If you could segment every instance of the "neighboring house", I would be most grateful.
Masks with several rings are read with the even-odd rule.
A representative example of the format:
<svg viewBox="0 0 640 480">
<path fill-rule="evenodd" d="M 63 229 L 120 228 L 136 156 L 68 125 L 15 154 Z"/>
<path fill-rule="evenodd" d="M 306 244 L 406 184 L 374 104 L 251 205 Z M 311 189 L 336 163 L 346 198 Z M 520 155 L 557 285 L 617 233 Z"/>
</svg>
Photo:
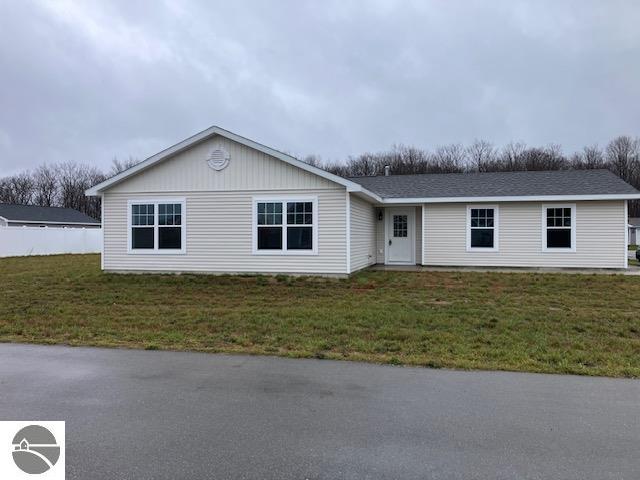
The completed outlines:
<svg viewBox="0 0 640 480">
<path fill-rule="evenodd" d="M 628 241 L 630 245 L 637 245 L 640 238 L 640 217 L 630 217 L 628 220 L 629 237 Z"/>
<path fill-rule="evenodd" d="M 102 268 L 108 271 L 139 271 L 245 273 L 348 274 L 376 263 L 395 265 L 566 267 L 626 268 L 627 264 L 627 200 L 640 198 L 639 191 L 606 170 L 389 176 L 343 178 L 307 164 L 288 155 L 214 126 L 149 158 L 86 191 L 88 195 L 102 196 L 103 245 Z"/>
<path fill-rule="evenodd" d="M 70 208 L 34 206 L 32 205 L 4 204 L 0 203 L 0 226 L 11 226 L 49 227 L 88 228 L 100 228 L 101 222 L 77 210 Z"/>
<path fill-rule="evenodd" d="M 0 257 L 15 256 L 46 255 L 54 254 L 93 253 L 100 252 L 102 244 L 102 234 L 100 222 L 76 210 L 69 208 L 48 207 L 8 204 L 0 204 Z"/>
</svg>

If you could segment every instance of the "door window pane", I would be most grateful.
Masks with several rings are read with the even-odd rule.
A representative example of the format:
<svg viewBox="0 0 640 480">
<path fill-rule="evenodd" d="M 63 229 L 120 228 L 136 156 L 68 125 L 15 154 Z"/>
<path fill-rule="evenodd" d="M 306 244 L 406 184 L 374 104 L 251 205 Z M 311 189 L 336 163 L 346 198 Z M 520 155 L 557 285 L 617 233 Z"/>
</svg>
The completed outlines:
<svg viewBox="0 0 640 480">
<path fill-rule="evenodd" d="M 408 215 L 393 215 L 393 237 L 398 238 L 408 237 Z"/>
</svg>

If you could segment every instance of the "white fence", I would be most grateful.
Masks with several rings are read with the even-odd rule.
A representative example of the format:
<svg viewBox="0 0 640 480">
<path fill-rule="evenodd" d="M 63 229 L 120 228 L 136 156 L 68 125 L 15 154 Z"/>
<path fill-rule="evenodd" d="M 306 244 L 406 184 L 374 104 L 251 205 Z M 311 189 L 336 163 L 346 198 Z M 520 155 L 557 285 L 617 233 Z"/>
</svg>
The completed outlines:
<svg viewBox="0 0 640 480">
<path fill-rule="evenodd" d="M 56 254 L 71 253 L 100 253 L 102 244 L 102 228 L 75 228 L 15 227 L 0 227 L 0 257 Z"/>
</svg>

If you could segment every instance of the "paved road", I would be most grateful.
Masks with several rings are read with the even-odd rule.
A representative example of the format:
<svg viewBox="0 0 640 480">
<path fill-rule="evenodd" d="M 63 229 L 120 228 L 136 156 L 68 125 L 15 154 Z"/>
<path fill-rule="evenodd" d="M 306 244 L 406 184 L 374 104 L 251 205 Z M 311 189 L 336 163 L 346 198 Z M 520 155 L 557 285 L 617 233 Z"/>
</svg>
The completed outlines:
<svg viewBox="0 0 640 480">
<path fill-rule="evenodd" d="M 0 419 L 66 420 L 67 435 L 67 479 L 108 479 L 358 479 L 636 479 L 640 477 L 640 381 L 509 373 L 463 372 L 369 365 L 358 363 L 148 351 L 113 350 L 0 344 Z"/>
</svg>

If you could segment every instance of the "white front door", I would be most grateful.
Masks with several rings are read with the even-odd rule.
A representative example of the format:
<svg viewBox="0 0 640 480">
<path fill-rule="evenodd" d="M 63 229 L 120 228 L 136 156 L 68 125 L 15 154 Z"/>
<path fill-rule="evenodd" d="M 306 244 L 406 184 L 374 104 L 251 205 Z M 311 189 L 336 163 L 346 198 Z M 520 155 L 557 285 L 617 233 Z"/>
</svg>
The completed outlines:
<svg viewBox="0 0 640 480">
<path fill-rule="evenodd" d="M 402 208 L 387 208 L 386 213 L 386 264 L 415 264 L 414 252 L 415 246 L 415 208 L 411 207 L 404 207 Z"/>
</svg>

